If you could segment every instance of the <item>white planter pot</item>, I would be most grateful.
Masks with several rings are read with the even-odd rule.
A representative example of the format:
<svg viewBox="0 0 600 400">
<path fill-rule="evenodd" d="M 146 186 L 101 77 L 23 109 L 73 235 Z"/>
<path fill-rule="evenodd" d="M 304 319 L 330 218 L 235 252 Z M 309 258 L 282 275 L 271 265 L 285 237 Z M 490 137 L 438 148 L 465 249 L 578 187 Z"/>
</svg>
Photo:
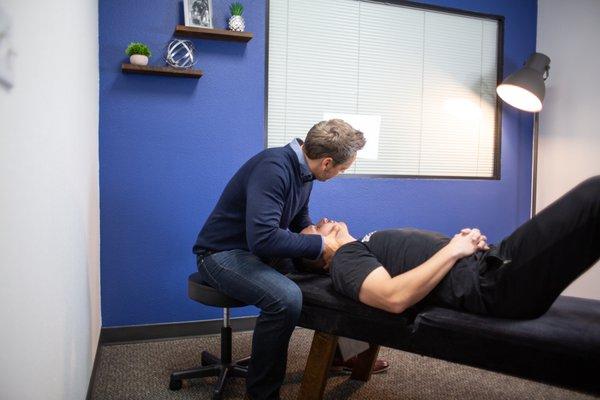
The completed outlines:
<svg viewBox="0 0 600 400">
<path fill-rule="evenodd" d="M 245 21 L 243 17 L 241 16 L 231 16 L 228 24 L 231 31 L 243 32 L 245 29 Z"/>
<path fill-rule="evenodd" d="M 144 66 L 147 65 L 149 60 L 147 56 L 144 55 L 134 54 L 130 56 L 130 62 L 131 64 Z"/>
</svg>

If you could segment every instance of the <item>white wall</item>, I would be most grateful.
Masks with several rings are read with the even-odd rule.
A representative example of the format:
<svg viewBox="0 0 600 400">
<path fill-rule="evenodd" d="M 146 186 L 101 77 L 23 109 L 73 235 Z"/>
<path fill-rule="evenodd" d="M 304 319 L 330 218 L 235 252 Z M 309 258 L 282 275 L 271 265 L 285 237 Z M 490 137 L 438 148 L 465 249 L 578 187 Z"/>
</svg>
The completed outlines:
<svg viewBox="0 0 600 400">
<path fill-rule="evenodd" d="M 11 39 L 14 52 L 14 85 L 11 91 L 0 85 L 0 393 L 0 399 L 85 399 L 100 327 L 99 298 L 98 124 L 98 0 L 66 0 L 42 1 L 0 0 L 0 6 L 12 20 Z"/>
<path fill-rule="evenodd" d="M 540 116 L 539 158 L 538 171 L 538 210 L 546 206 L 584 179 L 600 173 L 600 49 L 597 44 L 600 37 L 600 0 L 538 0 L 537 50 L 551 57 L 551 68 L 543 110 Z M 563 294 L 575 296 L 600 299 L 600 265 L 596 265 L 570 286 Z"/>
</svg>

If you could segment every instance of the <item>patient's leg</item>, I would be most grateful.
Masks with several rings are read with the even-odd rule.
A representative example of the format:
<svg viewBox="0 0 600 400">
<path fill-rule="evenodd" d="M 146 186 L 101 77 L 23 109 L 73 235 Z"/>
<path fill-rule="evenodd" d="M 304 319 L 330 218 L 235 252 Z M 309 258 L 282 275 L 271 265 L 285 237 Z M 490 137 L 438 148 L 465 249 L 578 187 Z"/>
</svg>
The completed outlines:
<svg viewBox="0 0 600 400">
<path fill-rule="evenodd" d="M 536 317 L 544 313 L 567 286 L 596 262 L 600 257 L 600 176 L 596 176 L 581 183 L 549 206 L 502 241 L 499 246 L 499 253 L 503 258 L 513 260 L 495 270 L 484 273 L 481 279 L 481 290 L 490 314 L 503 317 Z"/>
</svg>

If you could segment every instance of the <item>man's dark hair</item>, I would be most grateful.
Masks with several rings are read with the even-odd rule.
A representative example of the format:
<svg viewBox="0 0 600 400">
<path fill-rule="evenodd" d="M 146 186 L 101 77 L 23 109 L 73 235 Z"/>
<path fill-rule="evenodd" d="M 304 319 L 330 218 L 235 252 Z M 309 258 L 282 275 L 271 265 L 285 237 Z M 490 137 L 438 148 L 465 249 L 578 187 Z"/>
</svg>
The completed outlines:
<svg viewBox="0 0 600 400">
<path fill-rule="evenodd" d="M 311 159 L 318 159 L 326 157 L 331 157 L 335 164 L 340 164 L 345 162 L 354 157 L 358 150 L 362 149 L 366 142 L 364 135 L 361 131 L 354 129 L 351 125 L 340 119 L 330 119 L 332 120 L 322 121 L 314 125 L 309 131 L 306 137 L 303 148 L 307 157 Z"/>
</svg>

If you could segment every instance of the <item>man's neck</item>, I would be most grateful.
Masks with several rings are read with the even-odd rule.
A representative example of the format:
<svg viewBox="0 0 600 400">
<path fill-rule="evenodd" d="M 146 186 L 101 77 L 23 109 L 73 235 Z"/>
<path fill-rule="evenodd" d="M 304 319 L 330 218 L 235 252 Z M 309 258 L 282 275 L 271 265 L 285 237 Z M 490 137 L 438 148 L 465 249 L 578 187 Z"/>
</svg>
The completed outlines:
<svg viewBox="0 0 600 400">
<path fill-rule="evenodd" d="M 302 153 L 302 154 L 308 167 L 312 174 L 316 176 L 316 172 L 320 161 L 311 159 L 307 156 L 306 155 L 304 151 L 303 144 L 300 146 Z"/>
</svg>

